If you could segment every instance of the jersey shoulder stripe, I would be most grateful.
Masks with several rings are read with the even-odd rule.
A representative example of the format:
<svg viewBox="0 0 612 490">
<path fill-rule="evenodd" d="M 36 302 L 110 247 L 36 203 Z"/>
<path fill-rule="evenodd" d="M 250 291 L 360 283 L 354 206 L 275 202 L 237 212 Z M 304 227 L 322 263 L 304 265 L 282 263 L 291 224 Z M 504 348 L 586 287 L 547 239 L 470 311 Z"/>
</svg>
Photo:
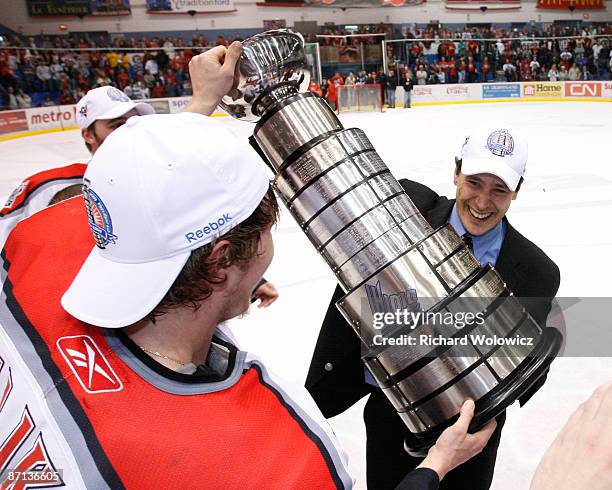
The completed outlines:
<svg viewBox="0 0 612 490">
<path fill-rule="evenodd" d="M 0 211 L 0 217 L 6 216 L 20 209 L 28 204 L 28 202 L 35 192 L 42 187 L 52 183 L 58 185 L 58 189 L 54 192 L 61 190 L 62 185 L 72 185 L 74 180 L 82 179 L 88 165 L 81 163 L 76 163 L 67 166 L 54 168 L 37 173 L 27 178 L 16 188 L 13 191 Z"/>
</svg>

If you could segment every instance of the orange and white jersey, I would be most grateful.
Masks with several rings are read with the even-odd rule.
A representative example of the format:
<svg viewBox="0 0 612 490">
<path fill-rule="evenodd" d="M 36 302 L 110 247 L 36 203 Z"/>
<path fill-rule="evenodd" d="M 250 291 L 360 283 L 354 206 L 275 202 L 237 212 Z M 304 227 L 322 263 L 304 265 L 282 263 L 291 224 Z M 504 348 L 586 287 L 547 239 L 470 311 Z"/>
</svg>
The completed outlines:
<svg viewBox="0 0 612 490">
<path fill-rule="evenodd" d="M 47 207 L 52 198 L 60 191 L 72 185 L 81 184 L 87 165 L 80 163 L 65 166 L 42 171 L 27 178 L 13 191 L 0 211 L 0 247 L 4 245 L 7 237 L 18 222 Z"/>
<path fill-rule="evenodd" d="M 79 321 L 62 310 L 60 299 L 94 245 L 81 198 L 73 198 L 44 210 L 16 225 L 2 252 L 4 293 L 0 308 L 0 462 L 0 489 L 52 487 L 99 489 L 233 488 L 237 489 L 350 488 L 353 483 L 331 430 L 304 387 L 287 385 L 271 374 L 257 357 L 238 349 L 221 328 L 216 331 L 207 365 L 218 367 L 210 371 L 188 375 L 171 371 L 149 357 L 119 330 L 98 328 Z M 7 470 L 28 476 L 28 486 L 9 480 Z"/>
</svg>

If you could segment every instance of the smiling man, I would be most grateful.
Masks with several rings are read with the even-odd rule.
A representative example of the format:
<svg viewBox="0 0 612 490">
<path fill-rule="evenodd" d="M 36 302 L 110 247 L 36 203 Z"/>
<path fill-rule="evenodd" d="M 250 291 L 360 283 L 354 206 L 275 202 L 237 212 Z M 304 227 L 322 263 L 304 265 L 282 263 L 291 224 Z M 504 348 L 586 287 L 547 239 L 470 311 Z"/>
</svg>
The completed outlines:
<svg viewBox="0 0 612 490">
<path fill-rule="evenodd" d="M 455 168 L 454 183 L 456 187 L 456 201 L 452 208 L 448 221 L 463 238 L 482 265 L 489 263 L 495 266 L 507 229 L 504 219 L 512 201 L 516 199 L 520 187 L 522 183 L 527 161 L 527 143 L 521 135 L 514 130 L 484 127 L 478 129 L 466 139 L 461 150 L 461 157 L 455 158 Z"/>
<path fill-rule="evenodd" d="M 449 222 L 463 238 L 482 265 L 492 264 L 532 316 L 540 325 L 545 322 L 560 283 L 559 270 L 543 251 L 513 228 L 506 218 L 506 213 L 517 196 L 525 173 L 528 150 L 526 141 L 519 132 L 502 123 L 477 129 L 465 140 L 460 155 L 455 160 L 454 182 L 456 186 L 455 200 L 440 196 L 424 185 L 406 179 L 400 182 L 421 213 L 434 229 Z M 334 303 L 344 295 L 338 287 L 332 299 L 321 329 L 306 382 L 306 386 L 326 417 L 338 415 L 366 395 L 370 395 L 364 411 L 367 436 L 367 474 L 368 488 L 383 489 L 394 488 L 405 474 L 421 462 L 404 451 L 404 441 L 407 429 L 385 396 L 362 365 L 359 339 L 337 310 Z M 449 473 L 439 488 L 457 490 L 487 490 L 491 485 L 498 446 L 506 413 L 497 418 L 497 427 L 482 453 Z M 543 383 L 543 379 L 519 400 L 524 404 Z"/>
</svg>

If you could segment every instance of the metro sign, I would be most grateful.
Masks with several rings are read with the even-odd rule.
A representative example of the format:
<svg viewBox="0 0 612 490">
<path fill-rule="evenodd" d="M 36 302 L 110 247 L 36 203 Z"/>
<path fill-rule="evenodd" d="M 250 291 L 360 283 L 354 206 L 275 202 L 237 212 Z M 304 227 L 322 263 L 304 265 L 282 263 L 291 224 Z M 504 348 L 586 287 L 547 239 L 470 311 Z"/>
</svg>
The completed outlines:
<svg viewBox="0 0 612 490">
<path fill-rule="evenodd" d="M 568 82 L 565 86 L 565 96 L 584 97 L 601 97 L 602 93 L 602 87 L 600 83 L 592 82 Z"/>
</svg>

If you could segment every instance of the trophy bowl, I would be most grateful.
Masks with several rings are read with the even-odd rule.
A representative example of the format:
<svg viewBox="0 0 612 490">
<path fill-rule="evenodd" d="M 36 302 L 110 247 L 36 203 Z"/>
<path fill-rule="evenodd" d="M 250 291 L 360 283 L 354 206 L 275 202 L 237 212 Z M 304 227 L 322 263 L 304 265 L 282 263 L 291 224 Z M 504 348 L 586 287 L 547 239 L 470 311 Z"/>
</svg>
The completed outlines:
<svg viewBox="0 0 612 490">
<path fill-rule="evenodd" d="M 304 42 L 301 35 L 287 30 L 273 30 L 253 36 L 242 43 L 243 49 L 237 68 L 238 82 L 236 88 L 222 99 L 220 106 L 236 119 L 252 122 L 257 122 L 270 105 L 287 97 L 306 91 L 310 81 L 310 75 L 304 50 Z"/>
</svg>

